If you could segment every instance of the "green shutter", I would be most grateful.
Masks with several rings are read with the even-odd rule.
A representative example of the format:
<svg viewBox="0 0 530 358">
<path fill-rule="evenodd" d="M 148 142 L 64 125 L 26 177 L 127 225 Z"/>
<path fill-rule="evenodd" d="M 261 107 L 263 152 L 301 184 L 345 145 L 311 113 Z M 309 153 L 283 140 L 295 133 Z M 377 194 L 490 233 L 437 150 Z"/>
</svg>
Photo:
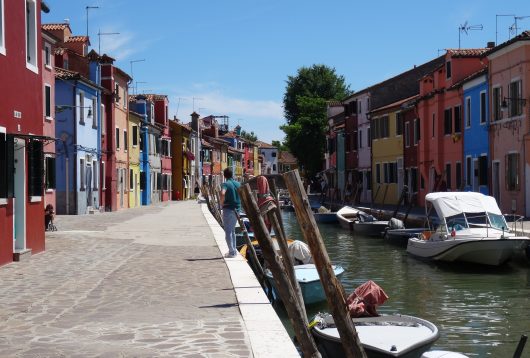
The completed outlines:
<svg viewBox="0 0 530 358">
<path fill-rule="evenodd" d="M 41 141 L 30 140 L 28 159 L 29 179 L 28 183 L 29 187 L 29 196 L 43 196 L 43 177 L 44 173 L 43 160 L 43 145 Z"/>
</svg>

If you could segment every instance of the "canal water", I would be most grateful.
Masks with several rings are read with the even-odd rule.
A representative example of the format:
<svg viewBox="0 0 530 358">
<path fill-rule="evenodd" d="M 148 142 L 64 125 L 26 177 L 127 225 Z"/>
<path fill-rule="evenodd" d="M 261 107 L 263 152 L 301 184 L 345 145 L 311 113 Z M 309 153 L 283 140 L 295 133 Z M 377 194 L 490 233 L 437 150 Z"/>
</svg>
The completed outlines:
<svg viewBox="0 0 530 358">
<path fill-rule="evenodd" d="M 345 271 L 341 280 L 348 296 L 355 288 L 368 280 L 373 280 L 384 289 L 389 297 L 388 301 L 378 309 L 378 313 L 389 314 L 397 313 L 416 316 L 433 322 L 440 330 L 440 338 L 432 348 L 461 352 L 471 357 L 512 357 L 521 335 L 530 333 L 530 266 L 525 260 L 521 259 L 496 268 L 449 264 L 436 264 L 420 261 L 408 255 L 405 248 L 386 243 L 382 238 L 358 237 L 336 224 L 321 224 L 319 228 L 332 263 L 342 265 Z M 295 213 L 282 212 L 286 234 L 293 239 L 302 239 Z M 319 311 L 329 311 L 325 303 L 308 307 L 309 320 Z M 293 335 L 288 319 L 280 306 L 276 308 L 289 332 Z M 530 357 L 530 342 L 524 350 L 524 357 Z"/>
</svg>

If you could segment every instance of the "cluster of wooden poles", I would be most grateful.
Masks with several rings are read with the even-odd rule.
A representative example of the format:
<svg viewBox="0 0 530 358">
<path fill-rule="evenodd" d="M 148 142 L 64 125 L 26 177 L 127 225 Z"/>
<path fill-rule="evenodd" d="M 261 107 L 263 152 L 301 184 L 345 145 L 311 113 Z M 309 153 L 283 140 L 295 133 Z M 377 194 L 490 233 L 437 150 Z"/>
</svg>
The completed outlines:
<svg viewBox="0 0 530 358">
<path fill-rule="evenodd" d="M 283 227 L 278 199 L 278 189 L 288 189 L 293 206 L 305 240 L 309 245 L 315 265 L 318 271 L 334 321 L 340 335 L 346 357 L 366 357 L 346 304 L 346 295 L 340 282 L 334 274 L 330 260 L 311 209 L 310 203 L 303 186 L 298 170 L 294 170 L 281 175 L 266 175 L 274 201 L 268 201 L 260 207 L 254 190 L 257 186 L 257 177 L 244 182 L 238 190 L 243 207 L 252 227 L 265 259 L 274 279 L 277 290 L 287 312 L 304 357 L 321 357 L 311 333 L 307 316 L 300 288 L 295 277 L 294 265 L 287 251 L 287 240 Z M 222 227 L 222 221 L 219 188 L 214 188 L 209 185 L 203 185 L 202 193 L 206 200 L 209 209 Z M 239 224 L 242 229 L 248 248 L 257 267 L 258 278 L 263 282 L 265 278 L 263 269 L 260 265 L 244 224 L 238 215 Z M 280 255 L 275 251 L 271 231 L 273 231 L 280 250 Z"/>
</svg>

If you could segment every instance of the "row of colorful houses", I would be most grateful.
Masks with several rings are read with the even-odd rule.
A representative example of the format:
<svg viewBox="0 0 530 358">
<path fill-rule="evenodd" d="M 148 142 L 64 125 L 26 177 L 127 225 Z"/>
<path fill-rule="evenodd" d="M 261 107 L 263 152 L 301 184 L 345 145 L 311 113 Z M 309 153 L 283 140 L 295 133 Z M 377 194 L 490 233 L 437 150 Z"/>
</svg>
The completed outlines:
<svg viewBox="0 0 530 358">
<path fill-rule="evenodd" d="M 0 17 L 0 92 L 3 98 L 0 104 L 0 265 L 18 260 L 26 254 L 37 253 L 45 249 L 44 209 L 50 204 L 57 214 L 75 215 L 118 210 L 167 201 L 193 198 L 195 188 L 205 183 L 218 184 L 222 183 L 222 170 L 230 166 L 239 180 L 246 174 L 259 175 L 264 157 L 257 144 L 240 136 L 241 127 L 229 130 L 227 116 L 209 116 L 201 118 L 197 113 L 191 114 L 191 123 L 183 123 L 176 118 L 170 119 L 168 96 L 161 94 L 129 94 L 132 77 L 117 66 L 113 58 L 90 49 L 90 38 L 72 33 L 69 23 L 41 24 L 41 11 L 49 11 L 45 3 L 39 0 L 13 1 L 4 2 Z"/>
<path fill-rule="evenodd" d="M 442 56 L 382 82 L 358 91 L 340 101 L 328 103 L 328 119 L 327 146 L 322 177 L 328 181 L 336 196 L 343 198 L 348 185 L 355 189 L 354 200 L 359 203 L 397 204 L 405 186 L 409 189 L 407 199 L 420 206 L 425 206 L 425 194 L 435 191 L 475 191 L 494 196 L 504 212 L 530 216 L 530 111 L 528 105 L 530 89 L 530 31 L 526 31 L 502 44 L 488 43 L 487 48 L 471 49 L 450 49 Z"/>
</svg>

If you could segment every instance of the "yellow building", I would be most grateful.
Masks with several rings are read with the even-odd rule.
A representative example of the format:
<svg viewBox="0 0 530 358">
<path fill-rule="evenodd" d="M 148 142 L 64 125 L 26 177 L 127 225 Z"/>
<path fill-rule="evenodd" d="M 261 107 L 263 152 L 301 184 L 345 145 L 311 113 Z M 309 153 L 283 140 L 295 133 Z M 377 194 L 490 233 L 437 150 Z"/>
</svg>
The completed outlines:
<svg viewBox="0 0 530 358">
<path fill-rule="evenodd" d="M 261 167 L 259 161 L 259 150 L 258 146 L 253 144 L 253 167 L 254 171 L 253 175 L 256 176 L 260 175 L 261 173 Z"/>
<path fill-rule="evenodd" d="M 401 113 L 401 105 L 405 100 L 400 101 L 381 107 L 375 109 L 370 112 L 370 128 L 372 140 L 372 184 L 373 189 L 372 193 L 374 202 L 378 204 L 397 204 L 399 200 L 403 186 L 403 119 Z"/>
<path fill-rule="evenodd" d="M 171 120 L 169 121 L 171 137 L 172 167 L 172 187 L 174 187 L 171 200 L 184 200 L 192 198 L 194 195 L 194 191 L 195 183 L 192 183 L 191 162 L 194 158 L 191 147 L 190 137 L 191 133 L 191 126 Z"/>
<path fill-rule="evenodd" d="M 132 208 L 141 206 L 140 187 L 140 139 L 141 117 L 142 116 L 132 111 L 129 111 L 128 133 L 129 137 L 129 147 L 128 151 L 129 159 L 129 207 Z"/>
</svg>

